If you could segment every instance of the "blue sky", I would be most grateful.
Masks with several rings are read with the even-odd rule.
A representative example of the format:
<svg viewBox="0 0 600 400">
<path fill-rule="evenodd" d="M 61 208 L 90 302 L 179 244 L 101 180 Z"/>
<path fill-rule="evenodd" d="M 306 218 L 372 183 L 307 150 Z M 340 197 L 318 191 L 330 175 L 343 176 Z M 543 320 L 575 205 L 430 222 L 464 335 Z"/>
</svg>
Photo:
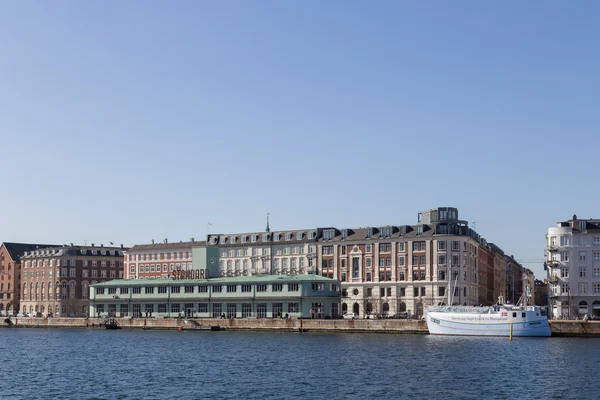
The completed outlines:
<svg viewBox="0 0 600 400">
<path fill-rule="evenodd" d="M 261 231 L 269 211 L 273 230 L 323 226 L 350 227 L 414 223 L 419 210 L 440 206 L 458 206 L 461 218 L 476 222 L 478 232 L 521 260 L 543 259 L 545 229 L 574 215 L 599 218 L 597 168 L 600 53 L 598 49 L 600 4 L 593 2 L 441 2 L 357 2 L 203 1 L 53 2 L 4 2 L 0 8 L 0 144 L 0 172 L 4 189 L 0 201 L 0 234 L 3 241 L 123 243 L 129 245 L 152 240 L 204 238 L 209 220 L 212 232 Z M 540 276 L 542 262 L 525 264 Z"/>
</svg>

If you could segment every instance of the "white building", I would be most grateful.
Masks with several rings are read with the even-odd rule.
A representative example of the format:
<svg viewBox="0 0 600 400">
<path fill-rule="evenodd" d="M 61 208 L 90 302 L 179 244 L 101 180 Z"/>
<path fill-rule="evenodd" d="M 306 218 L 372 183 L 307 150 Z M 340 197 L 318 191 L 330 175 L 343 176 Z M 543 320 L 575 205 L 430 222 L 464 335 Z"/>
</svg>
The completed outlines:
<svg viewBox="0 0 600 400">
<path fill-rule="evenodd" d="M 560 222 L 554 227 L 549 228 L 546 236 L 547 242 L 547 270 L 549 286 L 549 308 L 552 318 L 580 318 L 586 314 L 600 315 L 600 220 L 596 219 L 580 220 L 575 214 L 572 219 L 564 222 Z"/>
</svg>

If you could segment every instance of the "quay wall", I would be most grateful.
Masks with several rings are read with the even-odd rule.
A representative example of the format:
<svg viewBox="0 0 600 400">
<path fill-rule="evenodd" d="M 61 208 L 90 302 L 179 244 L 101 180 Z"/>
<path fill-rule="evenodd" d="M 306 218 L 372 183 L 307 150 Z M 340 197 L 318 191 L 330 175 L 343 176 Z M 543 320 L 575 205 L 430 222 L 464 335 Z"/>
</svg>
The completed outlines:
<svg viewBox="0 0 600 400">
<path fill-rule="evenodd" d="M 206 329 L 212 326 L 217 326 L 224 330 L 260 330 L 283 331 L 297 331 L 368 332 L 413 333 L 424 334 L 428 333 L 425 321 L 413 320 L 352 320 L 270 319 L 195 319 L 173 318 L 117 318 L 119 326 L 125 329 L 147 329 L 178 330 L 180 327 L 185 330 Z M 18 327 L 31 328 L 89 328 L 100 323 L 102 319 L 92 318 L 38 318 L 27 317 L 23 318 L 11 318 L 12 323 Z M 5 322 L 3 326 L 8 326 Z"/>
<path fill-rule="evenodd" d="M 288 320 L 282 319 L 195 319 L 173 318 L 117 318 L 118 323 L 123 329 L 176 330 L 181 328 L 185 330 L 206 329 L 212 326 L 217 326 L 224 330 L 256 330 L 297 332 L 301 330 L 309 332 L 368 332 L 391 333 L 424 334 L 428 333 L 425 321 L 415 320 L 332 320 L 292 319 Z M 13 318 L 11 320 L 13 326 L 28 328 L 91 328 L 92 324 L 97 325 L 101 320 L 94 318 Z M 552 336 L 561 337 L 600 337 L 600 321 L 550 320 Z M 8 327 L 8 323 L 1 323 L 0 327 Z"/>
</svg>

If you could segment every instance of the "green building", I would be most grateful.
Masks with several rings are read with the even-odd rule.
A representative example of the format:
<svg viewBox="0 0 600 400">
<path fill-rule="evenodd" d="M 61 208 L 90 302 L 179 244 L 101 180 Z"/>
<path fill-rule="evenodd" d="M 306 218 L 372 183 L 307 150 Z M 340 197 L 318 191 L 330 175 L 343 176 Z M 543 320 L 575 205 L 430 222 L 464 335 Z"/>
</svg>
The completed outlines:
<svg viewBox="0 0 600 400">
<path fill-rule="evenodd" d="M 145 316 L 160 317 L 217 318 L 224 315 L 228 318 L 274 318 L 287 316 L 298 318 L 339 318 L 340 281 L 316 275 L 266 275 L 264 276 L 242 276 L 207 279 L 144 279 L 114 280 L 92 285 L 90 289 L 90 316 L 140 317 Z"/>
</svg>

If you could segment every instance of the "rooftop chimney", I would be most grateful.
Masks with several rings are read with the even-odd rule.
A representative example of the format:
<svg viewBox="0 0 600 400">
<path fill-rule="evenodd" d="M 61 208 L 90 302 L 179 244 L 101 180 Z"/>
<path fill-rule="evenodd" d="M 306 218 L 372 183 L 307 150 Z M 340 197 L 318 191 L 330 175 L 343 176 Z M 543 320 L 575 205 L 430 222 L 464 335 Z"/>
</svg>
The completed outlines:
<svg viewBox="0 0 600 400">
<path fill-rule="evenodd" d="M 70 243 L 70 246 L 73 247 L 73 243 Z"/>
<path fill-rule="evenodd" d="M 120 248 L 123 249 L 124 248 L 122 243 L 121 245 L 120 243 Z"/>
<path fill-rule="evenodd" d="M 164 240 L 164 244 L 168 244 L 168 240 L 166 237 Z"/>
<path fill-rule="evenodd" d="M 91 247 L 95 247 L 95 245 L 92 241 L 91 246 Z"/>
<path fill-rule="evenodd" d="M 155 240 L 153 238 L 151 242 L 153 243 L 151 244 L 155 244 Z"/>
<path fill-rule="evenodd" d="M 190 242 L 194 242 L 194 238 L 192 238 L 194 237 L 190 238 Z"/>
<path fill-rule="evenodd" d="M 103 244 L 101 244 L 101 247 L 103 247 Z"/>
</svg>

